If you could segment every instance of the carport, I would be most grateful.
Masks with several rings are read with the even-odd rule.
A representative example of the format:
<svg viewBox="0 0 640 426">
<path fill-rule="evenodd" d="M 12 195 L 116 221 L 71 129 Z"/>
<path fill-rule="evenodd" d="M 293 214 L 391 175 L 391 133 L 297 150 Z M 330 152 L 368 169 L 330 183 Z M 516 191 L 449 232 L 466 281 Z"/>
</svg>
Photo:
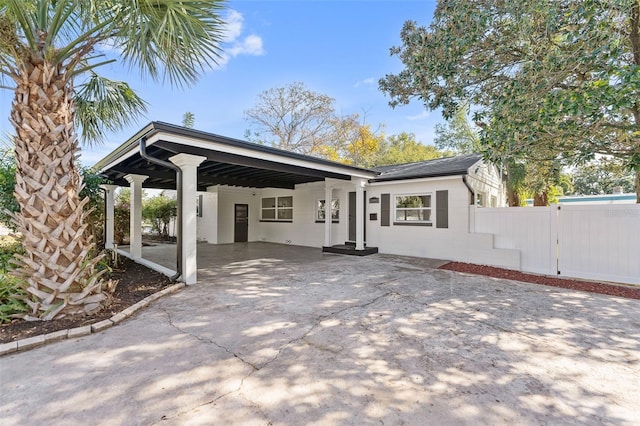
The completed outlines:
<svg viewBox="0 0 640 426">
<path fill-rule="evenodd" d="M 375 172 L 226 137 L 160 122 L 152 122 L 96 164 L 95 169 L 113 183 L 104 186 L 106 193 L 106 248 L 113 248 L 114 224 L 114 194 L 117 187 L 127 186 L 131 188 L 130 213 L 130 251 L 126 254 L 137 260 L 142 260 L 142 213 L 141 204 L 143 188 L 166 189 L 176 189 L 178 196 L 178 240 L 177 271 L 169 271 L 175 278 L 188 284 L 195 284 L 197 264 L 196 257 L 197 244 L 196 228 L 197 192 L 216 185 L 250 188 L 275 188 L 294 189 L 296 185 L 312 182 L 324 181 L 325 199 L 331 200 L 334 186 L 338 183 L 351 182 L 356 195 L 356 213 L 355 217 L 356 239 L 355 250 L 364 250 L 364 189 L 369 179 L 375 178 Z M 325 220 L 324 247 L 331 247 L 331 218 L 329 214 Z M 166 268 L 158 268 L 166 273 Z"/>
</svg>

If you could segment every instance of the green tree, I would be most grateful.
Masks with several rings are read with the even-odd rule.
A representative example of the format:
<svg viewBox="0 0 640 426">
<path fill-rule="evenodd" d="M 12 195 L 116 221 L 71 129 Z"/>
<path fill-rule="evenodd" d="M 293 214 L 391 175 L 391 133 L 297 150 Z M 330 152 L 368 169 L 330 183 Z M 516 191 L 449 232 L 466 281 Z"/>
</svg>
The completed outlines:
<svg viewBox="0 0 640 426">
<path fill-rule="evenodd" d="M 369 167 L 375 164 L 378 155 L 384 141 L 384 134 L 380 131 L 381 126 L 374 131 L 370 125 L 366 123 L 366 115 L 361 121 L 359 115 L 355 114 L 343 117 L 336 117 L 332 120 L 333 130 L 333 135 L 319 150 L 320 156 L 329 159 L 360 167 Z"/>
<path fill-rule="evenodd" d="M 14 140 L 17 167 L 15 193 L 20 209 L 14 217 L 18 229 L 24 236 L 25 255 L 20 258 L 18 273 L 26 282 L 26 289 L 30 295 L 30 316 L 46 320 L 67 315 L 90 313 L 99 310 L 106 298 L 102 291 L 102 282 L 95 268 L 101 257 L 91 257 L 95 244 L 86 231 L 86 214 L 83 209 L 90 199 L 79 197 L 83 182 L 74 162 L 79 150 L 75 126 L 79 124 L 85 141 L 100 141 L 107 130 L 118 129 L 130 123 L 144 107 L 144 103 L 127 84 L 102 77 L 95 72 L 99 67 L 117 61 L 100 54 L 102 45 L 112 46 L 126 65 L 139 69 L 146 76 L 154 80 L 165 80 L 177 85 L 194 83 L 203 68 L 218 61 L 223 22 L 218 16 L 223 2 L 214 0 L 191 1 L 181 0 L 0 0 L 0 72 L 15 95 L 10 116 L 16 132 Z"/>
<path fill-rule="evenodd" d="M 387 165 L 408 163 L 440 158 L 446 155 L 452 155 L 452 152 L 442 152 L 432 145 L 425 145 L 415 139 L 415 134 L 403 132 L 397 135 L 391 135 L 385 140 L 380 149 L 375 165 Z"/>
<path fill-rule="evenodd" d="M 435 130 L 436 134 L 434 145 L 439 149 L 450 149 L 462 154 L 482 153 L 482 149 L 478 132 L 473 124 L 468 121 L 468 103 L 461 103 L 449 121 L 448 119 L 446 124 L 436 124 Z"/>
<path fill-rule="evenodd" d="M 593 158 L 598 153 L 619 157 L 635 170 L 636 190 L 640 202 L 640 4 L 637 0 L 582 0 L 550 2 L 546 0 L 516 0 L 507 2 L 452 0 L 440 0 L 430 27 L 422 27 L 413 22 L 406 22 L 401 33 L 403 46 L 391 49 L 405 64 L 405 70 L 380 80 L 380 88 L 391 96 L 391 106 L 407 103 L 417 97 L 430 109 L 442 108 L 444 118 L 451 118 L 462 103 L 469 101 L 476 111 L 474 121 L 482 124 L 481 137 L 487 156 L 495 161 L 544 161 L 577 164 Z"/>
<path fill-rule="evenodd" d="M 583 195 L 611 194 L 618 187 L 624 192 L 632 192 L 634 187 L 634 177 L 632 172 L 626 168 L 620 159 L 604 157 L 577 167 L 573 171 L 573 179 L 574 193 Z"/>
<path fill-rule="evenodd" d="M 186 112 L 183 116 L 182 125 L 183 127 L 190 128 L 194 128 L 195 124 L 195 115 L 191 112 Z"/>
<path fill-rule="evenodd" d="M 0 150 L 0 222 L 12 228 L 16 228 L 12 221 L 11 214 L 16 212 L 20 209 L 14 194 L 16 169 L 15 165 L 15 161 L 12 149 L 6 147 Z"/>
<path fill-rule="evenodd" d="M 129 241 L 130 225 L 130 195 L 131 193 L 130 188 L 121 188 L 117 194 L 116 198 L 114 201 L 114 244 L 124 244 Z M 144 197 L 144 191 L 143 193 L 143 199 Z"/>
<path fill-rule="evenodd" d="M 142 217 L 152 223 L 153 229 L 160 236 L 166 239 L 169 238 L 168 226 L 172 219 L 176 217 L 177 213 L 177 204 L 176 200 L 163 195 L 159 195 L 142 201 Z"/>
</svg>

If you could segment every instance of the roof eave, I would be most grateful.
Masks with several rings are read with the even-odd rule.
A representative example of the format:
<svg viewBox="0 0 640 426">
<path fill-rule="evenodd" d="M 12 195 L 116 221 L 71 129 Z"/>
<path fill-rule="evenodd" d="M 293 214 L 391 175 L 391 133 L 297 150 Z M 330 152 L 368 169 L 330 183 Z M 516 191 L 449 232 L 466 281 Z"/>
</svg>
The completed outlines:
<svg viewBox="0 0 640 426">
<path fill-rule="evenodd" d="M 456 171 L 440 173 L 424 174 L 417 175 L 396 177 L 382 178 L 377 178 L 371 179 L 368 181 L 372 183 L 377 182 L 383 182 L 398 181 L 407 180 L 424 179 L 429 178 L 442 177 L 463 176 L 468 175 L 468 170 L 463 170 L 461 171 Z"/>
</svg>

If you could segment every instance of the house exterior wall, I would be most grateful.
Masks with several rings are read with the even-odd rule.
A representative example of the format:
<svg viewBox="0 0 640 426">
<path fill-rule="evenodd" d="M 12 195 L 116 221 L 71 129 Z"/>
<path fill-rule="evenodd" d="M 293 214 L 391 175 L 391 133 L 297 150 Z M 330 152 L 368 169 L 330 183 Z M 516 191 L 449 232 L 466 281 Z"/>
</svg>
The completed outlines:
<svg viewBox="0 0 640 426">
<path fill-rule="evenodd" d="M 293 222 L 271 222 L 265 221 L 259 222 L 259 232 L 261 241 L 290 244 L 313 247 L 322 247 L 324 240 L 324 222 L 316 223 L 316 202 L 325 198 L 324 181 L 298 185 L 295 190 L 277 189 L 266 188 L 262 191 L 260 200 L 266 197 L 293 196 Z M 332 240 L 336 243 L 344 243 L 347 230 L 347 192 L 342 188 L 335 188 L 332 197 L 340 199 L 340 217 L 338 223 L 332 223 Z M 257 218 L 262 214 L 258 207 Z"/>
<path fill-rule="evenodd" d="M 519 268 L 519 251 L 513 250 L 493 249 L 493 236 L 489 234 L 469 234 L 469 215 L 470 193 L 461 176 L 386 182 L 371 185 L 367 190 L 367 245 L 378 247 L 380 253 L 472 262 L 491 256 L 494 261 L 494 265 L 515 268 Z M 432 226 L 422 226 L 394 224 L 395 195 L 432 194 Z M 448 228 L 436 228 L 437 211 L 436 191 L 448 191 Z M 382 218 L 381 203 L 370 203 L 372 197 L 382 199 L 382 194 L 390 194 L 391 219 L 389 226 L 382 226 Z M 377 220 L 372 220 L 371 213 L 377 214 Z"/>
<path fill-rule="evenodd" d="M 218 199 L 218 218 L 217 222 L 218 232 L 218 244 L 234 243 L 235 212 L 234 208 L 235 204 L 247 204 L 249 209 L 248 241 L 259 241 L 259 217 L 258 213 L 260 198 L 260 190 L 249 188 L 239 188 L 224 186 L 217 187 Z"/>
<path fill-rule="evenodd" d="M 213 186 L 212 191 L 202 192 L 198 192 L 198 196 L 202 196 L 202 209 L 201 216 L 197 217 L 197 237 L 198 241 L 203 241 L 216 244 L 218 241 L 218 228 L 217 224 L 218 210 L 218 193 Z"/>
<path fill-rule="evenodd" d="M 506 206 L 506 196 L 500 172 L 494 165 L 489 164 L 479 161 L 468 170 L 467 181 L 474 190 L 476 194 L 476 204 L 480 207 L 501 207 Z"/>
</svg>

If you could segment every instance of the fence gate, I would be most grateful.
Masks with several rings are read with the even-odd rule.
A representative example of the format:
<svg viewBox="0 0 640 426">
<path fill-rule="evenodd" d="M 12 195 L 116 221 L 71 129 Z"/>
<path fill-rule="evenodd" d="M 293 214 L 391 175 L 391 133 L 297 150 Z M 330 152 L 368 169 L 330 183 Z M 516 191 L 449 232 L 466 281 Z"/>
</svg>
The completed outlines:
<svg viewBox="0 0 640 426">
<path fill-rule="evenodd" d="M 499 248 L 519 249 L 521 254 L 521 271 L 578 278 L 640 284 L 640 205 L 633 204 L 583 205 L 555 205 L 546 207 L 494 208 L 489 209 L 472 207 L 473 231 L 479 233 L 490 233 L 494 235 L 494 247 Z"/>
<path fill-rule="evenodd" d="M 563 276 L 590 279 L 640 284 L 640 206 L 636 205 L 619 204 L 615 205 L 562 205 L 558 213 L 558 274 Z"/>
</svg>

